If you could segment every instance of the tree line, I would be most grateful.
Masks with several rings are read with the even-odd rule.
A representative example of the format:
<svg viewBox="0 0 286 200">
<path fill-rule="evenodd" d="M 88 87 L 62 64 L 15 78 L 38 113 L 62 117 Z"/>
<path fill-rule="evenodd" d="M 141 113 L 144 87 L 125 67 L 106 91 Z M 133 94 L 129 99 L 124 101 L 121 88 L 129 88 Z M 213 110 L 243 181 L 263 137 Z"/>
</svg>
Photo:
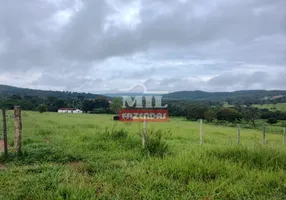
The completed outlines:
<svg viewBox="0 0 286 200">
<path fill-rule="evenodd" d="M 168 108 L 170 116 L 179 116 L 184 117 L 188 120 L 192 120 L 194 121 L 199 119 L 203 119 L 209 122 L 219 121 L 223 121 L 233 123 L 238 123 L 242 121 L 249 123 L 254 127 L 256 126 L 256 120 L 261 119 L 267 120 L 268 123 L 273 124 L 278 122 L 278 120 L 286 120 L 286 112 L 278 111 L 271 111 L 267 109 L 259 109 L 250 105 L 241 105 L 237 104 L 233 106 L 229 107 L 225 107 L 224 103 L 202 102 L 181 102 L 178 101 L 174 102 L 168 102 Z"/>
<path fill-rule="evenodd" d="M 109 99 L 105 97 L 101 96 L 97 96 L 94 98 L 85 98 L 84 96 L 80 96 L 67 98 L 59 98 L 52 96 L 45 97 L 33 96 L 27 96 L 14 95 L 0 98 L 0 106 L 9 109 L 13 109 L 15 105 L 19 105 L 24 110 L 31 110 L 36 111 L 38 110 L 42 112 L 48 111 L 51 112 L 57 112 L 59 108 L 77 108 L 83 110 L 84 112 L 99 113 L 112 113 L 109 103 Z"/>
<path fill-rule="evenodd" d="M 225 107 L 223 102 L 202 101 L 194 102 L 183 100 L 163 100 L 163 104 L 168 104 L 168 111 L 170 116 L 179 116 L 184 117 L 188 120 L 193 120 L 204 119 L 209 122 L 218 121 L 224 121 L 234 123 L 243 120 L 250 123 L 255 127 L 256 125 L 256 120 L 261 119 L 265 119 L 270 123 L 275 123 L 279 120 L 286 120 L 286 112 L 276 111 L 271 111 L 267 109 L 260 109 L 253 107 L 250 105 L 242 105 L 235 101 L 233 107 Z M 50 96 L 46 97 L 34 96 L 28 96 L 12 95 L 0 98 L 0 107 L 4 107 L 8 109 L 13 109 L 14 105 L 18 105 L 22 107 L 23 110 L 31 110 L 43 112 L 47 111 L 52 112 L 57 112 L 59 108 L 77 108 L 82 110 L 87 113 L 102 114 L 117 114 L 122 106 L 122 102 L 120 98 L 113 98 L 112 104 L 107 97 L 101 96 L 97 96 L 94 98 L 89 98 L 79 95 L 77 97 L 61 98 Z"/>
</svg>

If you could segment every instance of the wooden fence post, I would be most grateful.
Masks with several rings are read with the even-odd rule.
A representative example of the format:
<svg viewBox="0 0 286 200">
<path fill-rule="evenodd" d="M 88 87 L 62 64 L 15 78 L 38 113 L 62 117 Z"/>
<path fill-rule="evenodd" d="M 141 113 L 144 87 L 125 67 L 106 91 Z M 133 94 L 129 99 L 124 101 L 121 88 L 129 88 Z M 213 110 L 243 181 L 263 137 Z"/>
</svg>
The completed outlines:
<svg viewBox="0 0 286 200">
<path fill-rule="evenodd" d="M 147 129 L 147 123 L 145 117 L 144 118 L 143 125 L 142 140 L 142 148 L 144 149 L 146 145 L 146 141 Z"/>
<path fill-rule="evenodd" d="M 265 146 L 266 142 L 266 125 L 264 125 L 263 132 L 263 143 Z"/>
<path fill-rule="evenodd" d="M 7 131 L 6 116 L 6 112 L 5 108 L 2 108 L 3 125 L 3 132 L 4 148 L 4 153 L 6 158 L 8 156 L 8 152 L 7 137 Z"/>
<path fill-rule="evenodd" d="M 286 142 L 286 128 L 283 128 L 283 144 L 285 144 Z"/>
<path fill-rule="evenodd" d="M 237 136 L 238 144 L 240 144 L 240 125 L 238 123 L 237 130 Z"/>
<path fill-rule="evenodd" d="M 14 151 L 18 152 L 16 153 L 21 153 L 22 139 L 22 125 L 21 110 L 20 106 L 14 106 Z"/>
<path fill-rule="evenodd" d="M 203 129 L 202 131 L 203 127 L 203 121 L 204 120 L 200 119 L 200 145 L 202 145 L 203 141 Z"/>
</svg>

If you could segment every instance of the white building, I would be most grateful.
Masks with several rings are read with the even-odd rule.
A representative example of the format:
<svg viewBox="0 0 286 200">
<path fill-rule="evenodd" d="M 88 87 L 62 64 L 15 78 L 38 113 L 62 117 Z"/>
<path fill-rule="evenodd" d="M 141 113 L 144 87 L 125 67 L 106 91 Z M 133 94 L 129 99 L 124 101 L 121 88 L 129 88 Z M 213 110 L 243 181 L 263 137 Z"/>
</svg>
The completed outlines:
<svg viewBox="0 0 286 200">
<path fill-rule="evenodd" d="M 70 108 L 59 108 L 58 111 L 58 113 L 83 113 L 83 111 L 78 109 Z"/>
</svg>

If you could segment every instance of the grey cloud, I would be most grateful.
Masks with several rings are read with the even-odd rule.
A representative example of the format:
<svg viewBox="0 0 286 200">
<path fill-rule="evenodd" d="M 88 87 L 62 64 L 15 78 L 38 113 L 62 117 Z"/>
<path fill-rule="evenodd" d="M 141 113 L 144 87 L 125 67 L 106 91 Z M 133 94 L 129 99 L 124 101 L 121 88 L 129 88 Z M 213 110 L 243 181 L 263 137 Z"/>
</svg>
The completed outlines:
<svg viewBox="0 0 286 200">
<path fill-rule="evenodd" d="M 138 79 L 147 78 L 151 76 L 155 73 L 156 73 L 157 69 L 154 67 L 144 67 L 143 69 L 135 70 L 134 69 L 132 70 L 127 71 L 117 70 L 112 71 L 112 75 L 108 78 L 111 79 L 126 79 L 124 78 L 133 79 Z"/>
<path fill-rule="evenodd" d="M 141 7 L 138 12 L 138 24 L 132 28 L 119 25 L 114 21 L 110 20 L 110 16 L 122 10 L 124 6 L 130 6 L 134 1 L 113 0 L 103 1 L 86 0 L 82 2 L 82 6 L 78 11 L 75 7 L 76 0 L 50 1 L 46 0 L 40 1 L 21 1 L 11 0 L 2 2 L 0 9 L 0 72 L 11 74 L 15 71 L 26 73 L 43 73 L 39 81 L 34 81 L 33 85 L 60 85 L 65 88 L 74 89 L 103 87 L 107 89 L 114 88 L 112 79 L 122 79 L 122 83 L 136 79 L 153 80 L 155 88 L 173 90 L 202 88 L 207 90 L 263 88 L 285 88 L 283 72 L 286 64 L 286 29 L 285 0 L 236 0 L 232 1 L 222 0 L 209 1 L 205 0 L 180 1 L 172 0 L 167 3 L 161 0 L 147 0 L 141 1 Z M 60 11 L 70 12 L 71 17 L 66 25 L 61 25 L 54 17 Z M 117 57 L 118 64 L 111 67 L 104 61 Z M 132 66 L 129 72 L 121 69 L 121 65 L 127 62 Z M 109 70 L 102 72 L 98 78 L 97 74 L 103 67 Z M 213 77 L 207 82 L 203 76 Z M 65 74 L 60 79 L 57 74 Z M 133 57 L 139 53 L 142 57 Z M 176 62 L 183 63 L 178 66 Z M 98 79 L 104 80 L 99 83 Z M 254 69 L 254 65 L 259 66 Z"/>
<path fill-rule="evenodd" d="M 46 73 L 40 77 L 36 80 L 32 82 L 33 85 L 42 86 L 46 86 L 59 87 L 65 90 L 77 91 L 84 90 L 88 90 L 90 91 L 95 89 L 91 87 L 97 86 L 103 83 L 103 79 L 96 79 L 88 78 L 80 76 L 64 74 L 58 74 L 58 75 Z"/>
<path fill-rule="evenodd" d="M 229 85 L 232 85 L 237 83 L 241 81 L 242 76 L 237 74 L 225 73 L 227 74 L 221 74 L 210 79 L 208 82 L 209 85 L 217 86 L 222 87 Z"/>
<path fill-rule="evenodd" d="M 285 86 L 286 82 L 284 77 L 286 76 L 285 70 L 283 73 L 273 75 L 269 73 L 265 72 L 256 72 L 249 74 L 242 73 L 238 74 L 229 73 L 225 74 L 221 74 L 217 76 L 214 77 L 208 81 L 207 80 L 207 85 L 210 87 L 215 88 L 218 90 L 224 91 L 229 88 L 233 88 L 234 90 L 247 89 L 285 89 Z"/>
<path fill-rule="evenodd" d="M 208 80 L 193 79 L 179 78 L 172 78 L 158 79 L 150 78 L 145 81 L 144 84 L 149 90 L 161 90 L 159 91 L 166 90 L 169 92 L 187 90 L 193 90 L 216 91 L 231 91 L 247 89 L 285 89 L 286 79 L 285 80 L 286 72 L 274 75 L 272 75 L 266 72 L 258 72 L 260 71 L 248 74 L 242 73 L 238 74 L 232 73 L 226 73 L 220 74 Z"/>
<path fill-rule="evenodd" d="M 28 68 L 32 68 L 31 64 L 36 65 L 48 64 L 52 61 L 48 59 L 52 53 L 51 47 L 47 41 L 52 39 L 53 34 L 49 31 L 41 27 L 46 20 L 48 20 L 56 10 L 55 5 L 44 1 L 18 1 L 13 0 L 9 1 L 1 2 L 0 13 L 0 21 L 1 25 L 0 30 L 0 38 L 4 43 L 4 53 L 0 54 L 0 64 L 1 70 L 6 70 Z"/>
<path fill-rule="evenodd" d="M 151 8 L 143 2 L 141 13 L 141 22 L 137 29 L 134 30 L 122 29 L 116 26 L 111 26 L 107 32 L 102 32 L 102 25 L 105 14 L 102 10 L 107 9 L 106 6 L 99 6 L 98 12 L 94 12 L 93 6 L 89 6 L 88 9 L 82 9 L 71 24 L 62 37 L 63 46 L 62 53 L 70 55 L 69 59 L 103 59 L 108 57 L 125 55 L 140 51 L 144 51 L 148 49 L 164 47 L 168 48 L 182 46 L 187 47 L 191 45 L 196 48 L 202 45 L 206 47 L 216 41 L 231 41 L 234 45 L 222 45 L 221 48 L 243 49 L 249 52 L 251 48 L 249 44 L 254 39 L 263 36 L 269 36 L 279 33 L 286 34 L 283 26 L 285 19 L 282 8 L 286 6 L 286 1 L 257 1 L 243 1 L 217 1 L 215 8 L 208 8 L 208 2 L 202 1 L 189 1 L 186 3 L 179 3 L 175 1 L 164 11 L 159 12 L 157 8 L 162 5 L 161 1 L 156 1 L 151 4 Z M 205 7 L 202 9 L 211 10 L 205 16 L 199 17 L 195 16 L 195 12 L 198 7 Z M 255 14 L 255 9 L 262 9 L 259 14 Z M 263 51 L 259 58 L 266 54 Z M 272 7 L 273 3 L 276 3 L 277 7 Z M 260 50 L 253 44 L 256 51 Z M 84 33 L 80 30 L 88 30 Z M 267 7 L 266 11 L 262 10 Z M 162 13 L 156 15 L 154 13 Z M 197 51 L 201 51 L 199 47 Z M 216 49 L 218 53 L 221 51 Z M 264 25 L 267 24 L 267 29 Z M 79 41 L 80 43 L 74 42 Z"/>
<path fill-rule="evenodd" d="M 156 91 L 165 91 L 170 92 L 186 90 L 194 90 L 201 89 L 205 88 L 205 83 L 202 81 L 197 79 L 191 80 L 184 78 L 183 79 L 179 78 L 169 78 L 161 79 L 161 80 L 153 78 L 148 78 L 144 83 L 144 85 L 149 89 L 147 90 Z"/>
</svg>

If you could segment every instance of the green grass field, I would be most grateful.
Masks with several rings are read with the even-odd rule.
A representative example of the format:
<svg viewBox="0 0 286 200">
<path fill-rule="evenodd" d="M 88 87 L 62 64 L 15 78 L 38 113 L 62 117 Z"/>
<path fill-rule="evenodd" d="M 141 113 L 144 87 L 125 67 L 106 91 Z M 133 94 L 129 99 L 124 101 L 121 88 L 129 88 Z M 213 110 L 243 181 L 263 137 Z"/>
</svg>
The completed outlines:
<svg viewBox="0 0 286 200">
<path fill-rule="evenodd" d="M 286 112 L 286 103 L 279 103 L 275 104 L 264 104 L 262 105 L 256 104 L 252 106 L 262 109 L 265 108 L 272 111 L 282 111 Z"/>
<path fill-rule="evenodd" d="M 267 134 L 267 145 L 262 145 L 262 132 L 254 129 L 241 129 L 241 145 L 237 145 L 237 134 L 235 128 L 210 125 L 204 124 L 203 133 L 203 146 L 199 145 L 199 123 L 185 121 L 179 118 L 172 118 L 169 122 L 159 123 L 147 123 L 149 135 L 160 129 L 168 148 L 161 152 L 156 149 L 156 143 L 148 146 L 149 152 L 142 150 L 140 132 L 143 123 L 135 123 L 127 124 L 120 122 L 114 122 L 111 115 L 65 114 L 27 112 L 23 111 L 23 155 L 17 156 L 11 150 L 8 160 L 1 156 L 0 185 L 0 199 L 46 199 L 204 199 L 286 199 L 286 147 L 282 143 L 282 134 Z M 8 130 L 9 144 L 13 145 L 13 118 L 8 116 Z M 152 151 L 164 157 L 153 155 Z M 11 116 L 12 112 L 7 113 Z"/>
</svg>

